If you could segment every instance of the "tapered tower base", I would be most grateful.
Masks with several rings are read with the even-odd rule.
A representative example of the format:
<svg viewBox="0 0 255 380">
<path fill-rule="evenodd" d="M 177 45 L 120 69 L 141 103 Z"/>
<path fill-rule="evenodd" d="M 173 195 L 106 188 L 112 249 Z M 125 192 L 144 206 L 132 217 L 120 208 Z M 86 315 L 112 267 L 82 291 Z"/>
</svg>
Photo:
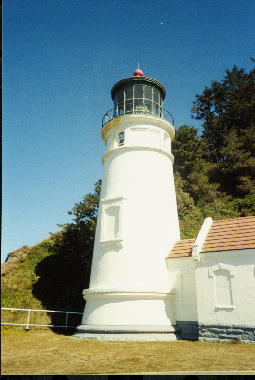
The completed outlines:
<svg viewBox="0 0 255 380">
<path fill-rule="evenodd" d="M 175 341 L 179 339 L 178 333 L 179 329 L 175 326 L 162 326 L 158 325 L 152 326 L 113 326 L 105 325 L 107 326 L 97 325 L 79 325 L 74 337 L 87 340 L 108 341 Z"/>
<path fill-rule="evenodd" d="M 139 342 L 139 341 L 143 342 L 152 341 L 175 341 L 180 339 L 177 332 L 171 332 L 165 333 L 166 332 L 159 333 L 161 332 L 147 333 L 148 332 L 134 333 L 130 332 L 130 333 L 125 332 L 121 333 L 92 332 L 83 332 L 78 330 L 73 337 L 86 340 L 105 341 L 134 341 Z"/>
</svg>

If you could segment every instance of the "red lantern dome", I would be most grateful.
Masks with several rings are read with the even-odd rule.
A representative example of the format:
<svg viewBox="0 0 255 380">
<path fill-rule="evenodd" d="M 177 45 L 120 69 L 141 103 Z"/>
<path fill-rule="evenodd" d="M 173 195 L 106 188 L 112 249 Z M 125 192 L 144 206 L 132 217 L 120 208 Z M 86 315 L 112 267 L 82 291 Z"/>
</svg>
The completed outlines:
<svg viewBox="0 0 255 380">
<path fill-rule="evenodd" d="M 138 68 L 134 71 L 133 76 L 144 76 L 144 74 L 142 70 Z"/>
</svg>

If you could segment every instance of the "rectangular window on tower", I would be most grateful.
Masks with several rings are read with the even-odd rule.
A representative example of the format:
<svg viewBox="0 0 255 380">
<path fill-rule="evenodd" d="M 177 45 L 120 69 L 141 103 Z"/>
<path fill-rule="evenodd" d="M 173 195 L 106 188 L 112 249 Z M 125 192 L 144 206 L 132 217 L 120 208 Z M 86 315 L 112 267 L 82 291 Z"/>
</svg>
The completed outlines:
<svg viewBox="0 0 255 380">
<path fill-rule="evenodd" d="M 124 132 L 120 132 L 118 136 L 119 141 L 118 142 L 119 147 L 120 146 L 124 145 L 125 139 Z"/>
</svg>

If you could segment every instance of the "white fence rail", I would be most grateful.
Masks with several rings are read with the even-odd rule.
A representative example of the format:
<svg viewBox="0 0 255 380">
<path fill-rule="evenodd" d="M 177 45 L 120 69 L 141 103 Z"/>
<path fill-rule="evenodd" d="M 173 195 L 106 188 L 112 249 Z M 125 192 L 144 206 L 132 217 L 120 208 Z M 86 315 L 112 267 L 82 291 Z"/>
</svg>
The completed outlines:
<svg viewBox="0 0 255 380">
<path fill-rule="evenodd" d="M 29 326 L 45 327 L 64 328 L 73 328 L 77 326 L 72 325 L 68 325 L 69 321 L 69 315 L 72 314 L 77 314 L 81 315 L 84 314 L 80 312 L 60 311 L 47 310 L 29 309 L 11 308 L 7 308 L 3 307 L 2 309 L 1 307 L 1 312 L 5 310 L 8 311 L 23 311 L 27 312 L 27 315 L 25 323 L 14 323 L 2 322 L 4 318 L 1 318 L 1 325 L 8 326 L 25 326 L 25 330 L 29 330 Z M 54 325 L 50 324 L 38 324 L 30 323 L 31 317 L 31 313 L 34 312 L 45 313 L 49 314 L 54 313 L 59 313 L 66 314 L 65 320 L 65 324 L 61 326 Z"/>
</svg>

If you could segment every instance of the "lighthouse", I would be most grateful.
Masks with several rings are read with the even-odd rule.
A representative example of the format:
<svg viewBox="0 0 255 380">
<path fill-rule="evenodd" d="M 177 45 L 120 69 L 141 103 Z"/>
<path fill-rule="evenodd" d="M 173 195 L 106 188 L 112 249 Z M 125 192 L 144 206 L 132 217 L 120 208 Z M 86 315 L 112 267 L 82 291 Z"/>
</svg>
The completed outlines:
<svg viewBox="0 0 255 380">
<path fill-rule="evenodd" d="M 112 87 L 111 94 L 114 105 L 113 109 L 107 112 L 103 117 L 101 134 L 106 146 L 106 150 L 102 158 L 103 170 L 102 186 L 100 200 L 89 288 L 84 290 L 83 294 L 86 304 L 81 325 L 77 327 L 75 336 L 84 339 L 120 340 L 176 340 L 174 307 L 173 302 L 174 292 L 171 286 L 165 260 L 176 241 L 180 239 L 179 226 L 173 172 L 173 156 L 171 152 L 171 142 L 175 135 L 172 116 L 163 107 L 166 90 L 160 81 L 144 75 L 143 70 L 137 69 L 132 76 L 119 81 Z"/>
</svg>

